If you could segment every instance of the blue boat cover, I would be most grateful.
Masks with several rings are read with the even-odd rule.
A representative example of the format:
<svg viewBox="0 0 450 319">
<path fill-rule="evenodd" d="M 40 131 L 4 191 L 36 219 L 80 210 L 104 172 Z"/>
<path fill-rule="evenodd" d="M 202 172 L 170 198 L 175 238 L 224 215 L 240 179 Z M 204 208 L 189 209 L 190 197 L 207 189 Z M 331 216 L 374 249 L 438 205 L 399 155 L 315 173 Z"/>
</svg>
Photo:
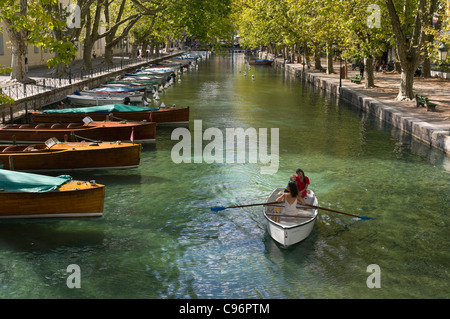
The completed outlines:
<svg viewBox="0 0 450 319">
<path fill-rule="evenodd" d="M 99 113 L 122 112 L 128 112 L 151 111 L 155 111 L 159 110 L 159 107 L 145 107 L 129 105 L 119 104 L 109 104 L 111 105 L 106 105 L 87 107 L 61 109 L 44 110 L 42 113 L 88 113 L 92 112 Z"/>
<path fill-rule="evenodd" d="M 62 175 L 55 177 L 37 174 L 19 172 L 1 169 L 0 170 L 0 190 L 12 192 L 20 192 L 39 193 L 52 191 L 56 189 L 60 186 L 69 181 L 72 180 L 72 177 L 68 175 Z"/>
</svg>

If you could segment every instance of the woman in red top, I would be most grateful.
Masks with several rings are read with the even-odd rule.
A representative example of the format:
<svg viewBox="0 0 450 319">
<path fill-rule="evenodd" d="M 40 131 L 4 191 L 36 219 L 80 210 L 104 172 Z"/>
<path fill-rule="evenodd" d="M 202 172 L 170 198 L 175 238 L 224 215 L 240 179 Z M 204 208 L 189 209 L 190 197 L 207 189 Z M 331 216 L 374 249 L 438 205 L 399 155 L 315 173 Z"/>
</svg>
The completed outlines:
<svg viewBox="0 0 450 319">
<path fill-rule="evenodd" d="M 297 169 L 296 172 L 297 173 L 296 180 L 299 192 L 303 198 L 307 196 L 307 188 L 310 183 L 308 178 L 301 169 Z"/>
</svg>

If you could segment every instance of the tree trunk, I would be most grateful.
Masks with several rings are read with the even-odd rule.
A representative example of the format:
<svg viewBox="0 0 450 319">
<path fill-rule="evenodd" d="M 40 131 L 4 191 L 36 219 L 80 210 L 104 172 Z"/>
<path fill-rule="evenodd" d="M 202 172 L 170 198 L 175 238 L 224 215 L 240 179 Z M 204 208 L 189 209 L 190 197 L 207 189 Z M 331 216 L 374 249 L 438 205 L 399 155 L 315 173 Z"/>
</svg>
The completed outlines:
<svg viewBox="0 0 450 319">
<path fill-rule="evenodd" d="M 105 37 L 105 47 L 104 64 L 107 65 L 112 65 L 114 64 L 113 59 L 113 48 L 117 41 L 114 41 L 114 34 L 110 34 L 106 36 Z"/>
<path fill-rule="evenodd" d="M 334 72 L 333 63 L 333 55 L 332 48 L 330 44 L 327 44 L 327 74 L 331 74 L 336 72 Z"/>
<path fill-rule="evenodd" d="M 370 88 L 375 87 L 374 82 L 374 60 L 373 56 L 369 55 L 371 56 L 365 57 L 364 62 L 365 67 L 364 67 L 365 87 L 366 88 Z"/>
<path fill-rule="evenodd" d="M 11 43 L 12 57 L 11 63 L 12 71 L 10 75 L 10 80 L 15 81 L 21 82 L 25 83 L 30 81 L 26 74 L 25 69 L 26 40 L 25 33 L 27 32 L 23 30 L 19 31 L 12 30 L 9 28 L 7 28 Z"/>
<path fill-rule="evenodd" d="M 113 59 L 113 45 L 105 45 L 105 47 L 104 62 L 103 60 L 104 65 L 112 65 L 114 64 Z"/>
<path fill-rule="evenodd" d="M 67 66 L 66 64 L 58 63 L 55 67 L 53 71 L 52 72 L 53 75 L 62 76 L 64 76 L 68 74 L 67 70 Z"/>
<path fill-rule="evenodd" d="M 103 5 L 103 1 L 98 1 L 96 4 L 95 14 L 93 19 L 91 18 L 91 14 L 87 12 L 85 25 L 86 29 L 86 37 L 84 41 L 83 62 L 83 69 L 88 70 L 92 69 L 92 63 L 91 58 L 92 50 L 96 41 L 99 39 L 99 28 L 101 13 L 101 9 Z"/>
<path fill-rule="evenodd" d="M 88 38 L 87 37 L 84 41 L 83 60 L 83 65 L 82 69 L 85 70 L 91 70 L 92 68 L 92 64 L 91 55 L 92 49 L 94 45 L 94 41 L 93 41 Z"/>
<path fill-rule="evenodd" d="M 314 46 L 314 57 L 315 65 L 314 69 L 316 70 L 320 70 L 322 68 L 321 63 L 321 51 L 318 44 L 315 43 Z"/>
<path fill-rule="evenodd" d="M 149 42 L 148 38 L 145 38 L 142 43 L 142 53 L 146 59 L 148 57 L 147 50 L 148 50 Z"/>
<path fill-rule="evenodd" d="M 401 79 L 400 84 L 399 93 L 397 97 L 397 100 L 413 100 L 414 98 L 413 86 L 414 76 L 415 71 L 418 63 L 413 63 L 409 62 L 411 63 L 406 63 L 402 64 Z"/>
<path fill-rule="evenodd" d="M 394 64 L 394 69 L 393 71 L 399 74 L 401 74 L 401 65 L 399 61 L 395 61 Z"/>
<path fill-rule="evenodd" d="M 423 62 L 421 73 L 421 76 L 424 78 L 431 78 L 431 65 L 430 60 L 428 56 L 428 54 Z"/>
<path fill-rule="evenodd" d="M 137 57 L 138 44 L 137 42 L 133 42 L 132 45 L 131 53 L 132 59 L 136 59 Z"/>
<path fill-rule="evenodd" d="M 19 82 L 24 83 L 31 83 L 35 81 L 27 77 L 25 67 L 25 62 L 27 42 L 27 35 L 28 31 L 24 28 L 17 30 L 14 25 L 14 22 L 7 19 L 4 20 L 6 26 L 5 30 L 6 29 L 10 39 L 11 43 L 12 56 L 11 65 L 12 70 L 10 76 L 10 80 Z M 27 16 L 27 4 L 25 0 L 21 0 L 19 11 L 15 14 L 25 17 Z"/>
</svg>

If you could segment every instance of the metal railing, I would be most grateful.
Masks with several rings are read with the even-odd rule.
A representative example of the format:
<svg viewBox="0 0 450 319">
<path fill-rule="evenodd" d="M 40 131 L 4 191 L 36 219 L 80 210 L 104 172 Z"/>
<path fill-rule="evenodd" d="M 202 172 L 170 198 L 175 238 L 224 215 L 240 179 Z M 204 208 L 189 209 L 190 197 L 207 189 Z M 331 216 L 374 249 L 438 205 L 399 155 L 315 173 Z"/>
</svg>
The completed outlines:
<svg viewBox="0 0 450 319">
<path fill-rule="evenodd" d="M 128 68 L 134 65 L 140 65 L 151 62 L 154 58 L 148 58 L 128 59 L 121 59 L 120 62 L 112 65 L 102 66 L 88 70 L 80 70 L 73 73 L 69 67 L 68 75 L 60 76 L 50 76 L 36 80 L 36 83 L 30 84 L 13 84 L 0 87 L 0 92 L 10 97 L 16 101 L 25 98 L 56 89 L 71 85 L 84 80 L 96 77 Z"/>
</svg>

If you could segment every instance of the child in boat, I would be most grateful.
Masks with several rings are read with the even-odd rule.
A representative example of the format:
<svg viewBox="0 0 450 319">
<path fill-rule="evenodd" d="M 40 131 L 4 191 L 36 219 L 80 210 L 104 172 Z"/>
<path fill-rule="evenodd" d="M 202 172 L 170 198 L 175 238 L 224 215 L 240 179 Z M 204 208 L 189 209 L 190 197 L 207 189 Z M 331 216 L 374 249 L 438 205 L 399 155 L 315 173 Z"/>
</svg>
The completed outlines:
<svg viewBox="0 0 450 319">
<path fill-rule="evenodd" d="M 286 193 L 290 191 L 287 189 L 287 188 L 289 184 L 290 181 L 293 181 L 295 184 L 296 182 L 297 175 L 293 174 L 290 176 L 290 179 L 287 186 L 286 187 L 284 191 Z"/>
<path fill-rule="evenodd" d="M 292 174 L 289 179 L 288 185 L 286 187 L 285 192 L 287 192 L 287 188 L 289 184 L 290 181 L 291 183 L 291 181 L 295 183 L 296 183 L 297 179 L 297 176 L 294 174 Z"/>
</svg>

